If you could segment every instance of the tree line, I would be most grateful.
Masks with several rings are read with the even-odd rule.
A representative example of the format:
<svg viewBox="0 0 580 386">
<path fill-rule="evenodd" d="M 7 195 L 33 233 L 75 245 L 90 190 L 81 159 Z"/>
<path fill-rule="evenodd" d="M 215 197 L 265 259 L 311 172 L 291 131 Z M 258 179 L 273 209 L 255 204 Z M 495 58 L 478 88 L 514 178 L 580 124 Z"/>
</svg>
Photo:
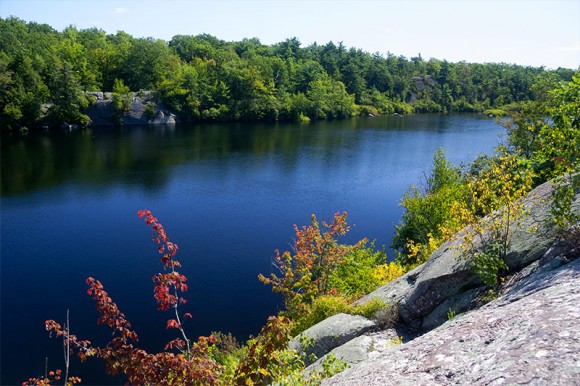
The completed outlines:
<svg viewBox="0 0 580 386">
<path fill-rule="evenodd" d="M 570 81 L 574 72 L 570 68 L 553 70 L 502 63 L 456 63 L 435 59 L 424 60 L 420 55 L 409 59 L 389 53 L 369 53 L 332 42 L 301 47 L 300 41 L 294 37 L 273 45 L 264 45 L 256 38 L 227 42 L 210 35 L 176 35 L 169 42 L 152 38 L 136 38 L 122 31 L 110 35 L 97 28 L 81 29 L 71 26 L 60 32 L 48 25 L 11 18 L 0 19 L 0 116 L 3 128 L 16 128 L 65 123 L 90 124 L 90 119 L 83 112 L 95 100 L 88 91 L 153 90 L 156 103 L 175 113 L 184 121 L 306 121 L 312 119 L 339 119 L 356 115 L 425 112 L 477 112 L 511 103 L 538 99 L 532 87 L 540 77 Z"/>
</svg>

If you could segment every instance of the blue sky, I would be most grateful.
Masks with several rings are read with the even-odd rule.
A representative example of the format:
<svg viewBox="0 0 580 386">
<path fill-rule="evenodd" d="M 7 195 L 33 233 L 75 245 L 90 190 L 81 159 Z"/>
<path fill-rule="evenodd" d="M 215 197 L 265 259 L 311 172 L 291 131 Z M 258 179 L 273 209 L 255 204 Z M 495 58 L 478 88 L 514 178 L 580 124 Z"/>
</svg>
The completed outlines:
<svg viewBox="0 0 580 386">
<path fill-rule="evenodd" d="M 392 53 L 410 58 L 419 54 L 425 59 L 433 58 L 472 62 L 501 62 L 535 66 L 578 68 L 580 64 L 580 0 L 406 0 L 343 1 L 339 0 L 151 0 L 0 0 L 0 17 L 15 16 L 23 20 L 49 24 L 59 31 L 70 25 L 80 28 L 97 27 L 111 33 L 122 30 L 136 37 L 153 37 L 169 40 L 176 34 L 194 35 L 208 33 L 226 41 L 235 41 L 256 36 L 262 43 L 271 44 L 296 36 L 304 47 L 312 43 L 343 42 L 344 46 L 360 48 L 368 52 Z"/>
</svg>

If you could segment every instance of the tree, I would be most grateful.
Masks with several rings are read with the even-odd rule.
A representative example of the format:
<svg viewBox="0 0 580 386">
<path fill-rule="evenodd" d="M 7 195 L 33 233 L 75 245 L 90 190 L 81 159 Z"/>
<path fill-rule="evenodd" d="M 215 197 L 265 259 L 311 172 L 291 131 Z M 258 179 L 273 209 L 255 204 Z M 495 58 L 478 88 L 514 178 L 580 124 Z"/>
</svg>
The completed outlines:
<svg viewBox="0 0 580 386">
<path fill-rule="evenodd" d="M 21 58 L 9 63 L 9 59 L 4 53 L 0 52 L 0 106 L 4 107 L 0 113 L 2 118 L 3 124 L 9 127 L 32 126 L 42 117 L 42 104 L 47 100 L 49 93 L 48 89 L 39 73 L 34 69 L 32 60 L 28 57 Z"/>
<path fill-rule="evenodd" d="M 163 40 L 147 39 L 135 39 L 129 49 L 123 66 L 122 77 L 131 90 L 153 90 L 165 79 L 179 67 L 179 58 L 172 52 Z"/>
<path fill-rule="evenodd" d="M 88 101 L 83 92 L 77 76 L 73 71 L 72 66 L 66 62 L 62 62 L 55 71 L 52 81 L 50 85 L 51 99 L 52 104 L 48 111 L 48 115 L 53 124 L 79 124 L 84 126 L 90 124 L 90 118 L 82 112 L 88 105 Z"/>
<path fill-rule="evenodd" d="M 400 203 L 405 209 L 401 222 L 396 227 L 396 233 L 391 242 L 391 247 L 398 250 L 399 254 L 398 261 L 404 264 L 411 266 L 424 262 L 436 248 L 440 246 L 445 240 L 466 224 L 461 218 L 454 216 L 453 209 L 458 203 L 464 201 L 467 193 L 465 183 L 459 169 L 451 164 L 445 156 L 443 149 L 438 149 L 433 158 L 433 164 L 431 173 L 426 179 L 424 186 L 420 187 L 414 186 L 408 189 Z"/>
<path fill-rule="evenodd" d="M 132 96 L 130 93 L 129 87 L 125 86 L 122 80 L 115 79 L 113 87 L 112 100 L 112 106 L 114 111 L 113 118 L 115 124 L 122 124 L 123 120 L 122 119 L 124 113 L 130 109 L 131 104 L 132 100 Z"/>
<path fill-rule="evenodd" d="M 90 53 L 95 51 L 87 51 L 87 41 L 81 43 L 79 36 L 79 31 L 73 26 L 69 26 L 63 31 L 60 46 L 57 50 L 60 60 L 66 62 L 71 66 L 73 71 L 77 76 L 79 82 L 83 90 L 96 90 L 100 89 L 101 85 L 97 80 L 100 76 L 98 68 L 98 62 L 92 58 Z"/>
<path fill-rule="evenodd" d="M 274 84 L 271 79 L 263 76 L 257 67 L 253 66 L 245 66 L 241 68 L 231 68 L 229 72 L 228 84 L 231 91 L 231 110 L 235 112 L 234 119 L 239 120 L 267 120 L 274 121 L 278 119 L 279 111 L 278 101 L 275 96 Z"/>
<path fill-rule="evenodd" d="M 277 293 L 282 293 L 287 314 L 291 319 L 300 317 L 307 309 L 317 296 L 330 293 L 331 289 L 330 282 L 330 273 L 344 260 L 346 255 L 357 249 L 361 248 L 367 243 L 366 239 L 361 240 L 355 244 L 350 246 L 337 243 L 337 237 L 345 235 L 349 230 L 346 220 L 347 213 L 335 213 L 333 222 L 329 224 L 322 222 L 322 228 L 315 215 L 311 215 L 312 225 L 300 227 L 294 226 L 296 237 L 293 247 L 294 253 L 287 251 L 282 254 L 276 249 L 275 263 L 280 272 L 280 276 L 274 273 L 267 277 L 259 274 L 259 280 L 266 284 L 272 285 L 272 290 Z"/>
<path fill-rule="evenodd" d="M 346 118 L 352 116 L 355 110 L 354 96 L 348 94 L 343 83 L 335 80 L 327 76 L 323 76 L 320 78 L 316 79 L 309 84 L 309 89 L 306 95 L 311 102 L 309 116 L 314 119 L 327 119 Z"/>
<path fill-rule="evenodd" d="M 469 192 L 468 198 L 454 206 L 452 210 L 455 216 L 462 218 L 465 223 L 471 226 L 464 228 L 462 248 L 464 259 L 469 259 L 473 270 L 479 275 L 484 284 L 492 286 L 497 284 L 499 272 L 508 270 L 505 260 L 515 224 L 519 224 L 526 214 L 522 199 L 532 188 L 533 171 L 528 161 L 518 153 L 511 153 L 504 147 L 499 146 L 496 153 L 478 173 L 467 178 L 467 185 Z"/>
<path fill-rule="evenodd" d="M 573 76 L 572 81 L 556 89 L 551 93 L 554 99 L 554 103 L 548 110 L 553 123 L 551 126 L 545 126 L 541 129 L 540 136 L 541 145 L 536 153 L 538 162 L 547 163 L 551 163 L 551 172 L 546 177 L 556 176 L 566 173 L 580 171 L 580 158 L 579 154 L 580 138 L 580 72 Z"/>
<path fill-rule="evenodd" d="M 163 352 L 153 354 L 137 347 L 138 336 L 131 324 L 110 297 L 99 281 L 89 276 L 86 282 L 89 287 L 87 293 L 94 299 L 99 315 L 98 324 L 106 325 L 113 330 L 112 338 L 106 345 L 99 347 L 92 346 L 89 341 L 79 339 L 70 333 L 67 326 L 63 327 L 53 320 L 45 321 L 46 329 L 58 337 L 65 337 L 70 343 L 70 350 L 76 351 L 82 362 L 88 357 L 98 357 L 105 361 L 107 372 L 114 375 L 120 372 L 126 375 L 130 384 L 181 385 L 214 385 L 219 383 L 218 375 L 221 367 L 211 356 L 210 346 L 217 341 L 212 337 L 199 337 L 195 343 L 187 337 L 183 325 L 186 318 L 190 318 L 192 314 L 180 312 L 179 306 L 186 302 L 182 295 L 187 291 L 187 278 L 178 271 L 181 264 L 175 257 L 179 247 L 170 241 L 163 227 L 149 210 L 140 210 L 138 214 L 152 230 L 154 240 L 158 246 L 163 272 L 153 275 L 154 287 L 154 295 L 159 311 L 171 310 L 175 316 L 167 321 L 167 329 L 177 329 L 181 337 L 168 342 Z M 34 378 L 29 385 L 39 384 Z"/>
</svg>

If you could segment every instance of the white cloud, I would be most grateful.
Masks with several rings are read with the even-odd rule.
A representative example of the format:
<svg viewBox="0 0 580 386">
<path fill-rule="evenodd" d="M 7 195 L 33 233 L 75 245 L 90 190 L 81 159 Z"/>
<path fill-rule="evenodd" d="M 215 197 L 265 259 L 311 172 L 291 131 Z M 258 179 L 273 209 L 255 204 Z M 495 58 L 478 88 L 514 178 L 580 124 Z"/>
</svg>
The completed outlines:
<svg viewBox="0 0 580 386">
<path fill-rule="evenodd" d="M 127 13 L 128 11 L 128 9 L 126 8 L 115 8 L 112 12 L 111 10 L 111 14 L 118 14 Z"/>
</svg>

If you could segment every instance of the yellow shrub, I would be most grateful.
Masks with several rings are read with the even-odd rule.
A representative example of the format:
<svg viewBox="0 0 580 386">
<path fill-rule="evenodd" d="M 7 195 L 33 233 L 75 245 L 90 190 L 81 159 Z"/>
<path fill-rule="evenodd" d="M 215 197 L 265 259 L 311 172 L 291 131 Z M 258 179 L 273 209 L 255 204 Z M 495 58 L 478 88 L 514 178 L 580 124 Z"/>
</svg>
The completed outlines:
<svg viewBox="0 0 580 386">
<path fill-rule="evenodd" d="M 382 286 L 389 282 L 392 281 L 401 276 L 405 273 L 404 267 L 397 262 L 391 262 L 387 264 L 383 264 L 376 266 L 373 270 L 373 276 L 379 281 Z"/>
</svg>

